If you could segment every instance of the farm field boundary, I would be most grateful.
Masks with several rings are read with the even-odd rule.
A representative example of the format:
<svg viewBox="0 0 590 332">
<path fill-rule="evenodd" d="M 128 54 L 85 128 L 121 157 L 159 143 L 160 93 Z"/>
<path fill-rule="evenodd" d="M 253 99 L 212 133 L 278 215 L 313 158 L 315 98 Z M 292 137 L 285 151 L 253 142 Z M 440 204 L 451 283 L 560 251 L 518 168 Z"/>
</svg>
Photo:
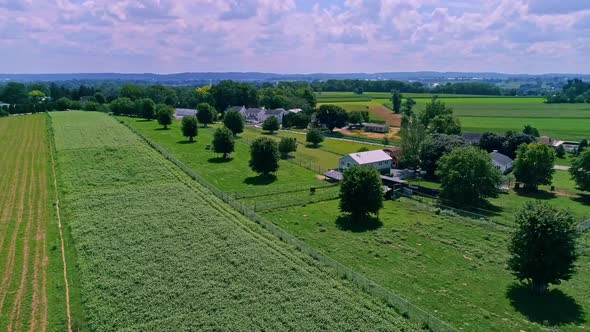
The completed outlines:
<svg viewBox="0 0 590 332">
<path fill-rule="evenodd" d="M 379 285 L 365 276 L 347 267 L 335 260 L 323 254 L 285 231 L 271 222 L 263 218 L 255 212 L 232 197 L 216 188 L 157 144 L 132 127 L 125 123 L 122 123 L 141 138 L 149 145 L 174 164 L 185 173 L 200 184 L 212 192 L 216 196 L 248 218 L 254 221 L 273 234 L 279 239 L 284 242 L 295 247 L 310 256 L 324 265 L 335 270 L 339 276 L 352 282 L 365 291 L 383 300 L 405 316 L 407 316 L 413 320 L 422 324 L 435 331 L 457 331 L 454 327 L 430 314 L 389 290 Z"/>
</svg>

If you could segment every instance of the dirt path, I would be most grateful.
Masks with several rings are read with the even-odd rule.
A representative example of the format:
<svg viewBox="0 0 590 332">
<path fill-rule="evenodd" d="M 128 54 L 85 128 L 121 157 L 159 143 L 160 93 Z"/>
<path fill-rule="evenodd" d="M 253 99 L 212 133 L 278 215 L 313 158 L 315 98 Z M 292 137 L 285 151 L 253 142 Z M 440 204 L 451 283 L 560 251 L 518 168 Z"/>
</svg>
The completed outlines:
<svg viewBox="0 0 590 332">
<path fill-rule="evenodd" d="M 54 156 L 53 145 L 51 145 L 49 153 L 50 155 L 52 176 L 53 178 L 55 200 L 56 214 L 57 218 L 60 237 L 63 269 L 63 272 L 66 296 L 66 308 L 68 323 L 68 332 L 72 332 L 72 323 L 70 305 L 69 284 L 67 274 L 67 266 L 65 254 L 65 249 L 63 231 L 62 227 L 60 210 L 59 203 L 59 195 L 57 187 L 57 179 L 55 163 Z"/>
</svg>

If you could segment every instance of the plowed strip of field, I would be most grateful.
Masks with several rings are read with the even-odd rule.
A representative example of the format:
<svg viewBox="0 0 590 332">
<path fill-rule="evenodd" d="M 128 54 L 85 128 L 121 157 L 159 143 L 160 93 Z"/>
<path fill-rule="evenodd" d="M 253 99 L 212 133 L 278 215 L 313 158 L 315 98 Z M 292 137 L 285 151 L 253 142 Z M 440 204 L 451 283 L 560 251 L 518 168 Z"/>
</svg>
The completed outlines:
<svg viewBox="0 0 590 332">
<path fill-rule="evenodd" d="M 374 115 L 378 118 L 384 120 L 390 126 L 399 128 L 401 124 L 401 115 L 397 114 L 394 114 L 392 110 L 382 105 L 369 105 L 369 112 Z"/>
<path fill-rule="evenodd" d="M 49 243 L 47 232 L 50 224 L 50 203 L 48 194 L 49 156 L 46 121 L 46 114 L 29 116 L 13 117 L 0 120 L 0 141 L 6 143 L 0 152 L 0 206 L 0 331 L 48 331 L 48 312 L 52 301 L 48 295 L 48 274 L 49 260 L 47 247 Z M 61 330 L 56 325 L 52 330 Z M 59 305 L 60 300 L 54 304 Z"/>
</svg>

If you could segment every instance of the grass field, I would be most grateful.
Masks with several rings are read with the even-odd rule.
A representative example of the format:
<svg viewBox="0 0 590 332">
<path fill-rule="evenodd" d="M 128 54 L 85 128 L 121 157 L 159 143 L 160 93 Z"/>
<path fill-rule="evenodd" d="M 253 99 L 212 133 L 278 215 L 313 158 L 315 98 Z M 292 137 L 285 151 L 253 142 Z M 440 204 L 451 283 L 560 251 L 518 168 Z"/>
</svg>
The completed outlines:
<svg viewBox="0 0 590 332">
<path fill-rule="evenodd" d="M 466 330 L 505 331 L 540 331 L 553 328 L 565 331 L 575 331 L 590 328 L 587 316 L 590 311 L 590 294 L 587 286 L 590 282 L 590 258 L 587 253 L 580 259 L 578 273 L 572 280 L 552 289 L 546 298 L 531 297 L 526 289 L 520 286 L 506 269 L 508 228 L 461 218 L 456 216 L 436 215 L 427 210 L 418 209 L 413 203 L 386 202 L 377 222 L 367 229 L 351 228 L 344 218 L 339 218 L 338 201 L 327 201 L 318 203 L 263 212 L 264 216 L 325 253 L 404 296 L 430 312 L 455 326 Z M 584 247 L 590 246 L 590 238 L 587 233 L 582 240 Z"/>
<path fill-rule="evenodd" d="M 68 224 L 77 249 L 83 301 L 87 314 L 88 330 L 110 330 L 133 331 L 158 330 L 371 330 L 418 330 L 415 326 L 379 301 L 350 285 L 347 281 L 336 278 L 308 256 L 279 241 L 250 220 L 246 219 L 182 173 L 113 118 L 97 113 L 64 112 L 52 114 L 58 151 L 60 183 L 63 188 L 64 221 Z M 177 144 L 193 149 L 174 151 L 185 159 L 201 150 L 199 145 Z M 150 130 L 156 139 L 176 145 L 172 137 L 166 136 L 169 131 Z M 62 127 L 89 133 L 83 137 L 72 135 Z M 230 181 L 221 179 L 218 183 L 231 189 Z M 209 169 L 224 167 L 222 163 L 208 164 Z M 248 188 L 238 181 L 235 188 Z M 207 176 L 215 177 L 214 169 Z M 240 179 L 247 175 L 233 174 Z"/>
<path fill-rule="evenodd" d="M 590 137 L 590 104 L 543 104 L 544 98 L 534 97 L 510 97 L 455 95 L 439 95 L 440 99 L 453 108 L 456 115 L 460 118 L 465 132 L 481 132 L 490 130 L 500 133 L 504 133 L 509 130 L 521 131 L 524 126 L 529 124 L 539 129 L 542 135 L 546 135 L 563 140 L 579 140 Z M 324 92 L 318 99 L 318 103 L 332 103 L 350 109 L 368 107 L 372 105 L 381 104 L 391 108 L 390 94 L 385 93 L 375 93 L 367 92 L 360 96 L 349 92 Z M 415 107 L 416 112 L 422 110 L 429 101 L 432 95 L 428 94 L 404 94 L 405 97 L 413 97 L 417 103 Z"/>
<path fill-rule="evenodd" d="M 46 122 L 46 115 L 21 116 L 0 119 L 0 171 L 0 331 L 67 331 L 66 301 L 58 228 L 53 205 L 53 187 Z"/>
</svg>

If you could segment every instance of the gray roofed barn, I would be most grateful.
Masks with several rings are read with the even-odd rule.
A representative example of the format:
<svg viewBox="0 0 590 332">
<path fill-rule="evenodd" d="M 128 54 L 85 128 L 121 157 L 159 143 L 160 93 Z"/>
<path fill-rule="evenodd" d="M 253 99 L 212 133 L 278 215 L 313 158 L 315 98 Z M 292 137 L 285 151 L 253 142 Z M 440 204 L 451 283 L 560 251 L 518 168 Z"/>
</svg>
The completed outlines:
<svg viewBox="0 0 590 332">
<path fill-rule="evenodd" d="M 512 169 L 514 161 L 514 160 L 507 156 L 496 151 L 494 151 L 489 154 L 494 165 L 497 168 L 504 174 L 505 174 L 509 173 Z"/>
</svg>

